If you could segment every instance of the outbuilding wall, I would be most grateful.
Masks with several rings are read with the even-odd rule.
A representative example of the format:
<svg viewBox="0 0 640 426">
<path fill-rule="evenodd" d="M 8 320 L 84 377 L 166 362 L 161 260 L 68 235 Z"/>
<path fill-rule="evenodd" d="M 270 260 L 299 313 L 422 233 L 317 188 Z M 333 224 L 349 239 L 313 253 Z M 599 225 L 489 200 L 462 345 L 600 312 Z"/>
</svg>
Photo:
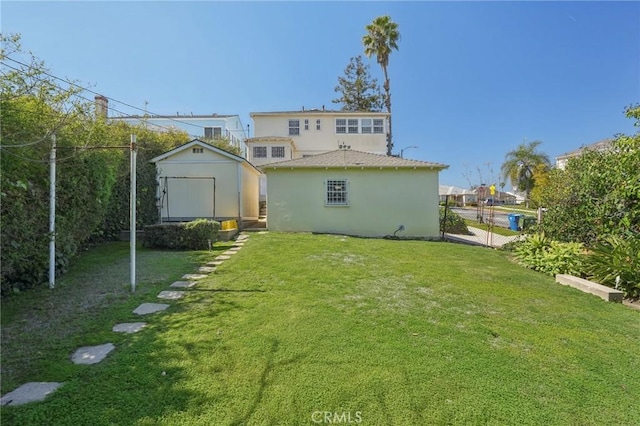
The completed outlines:
<svg viewBox="0 0 640 426">
<path fill-rule="evenodd" d="M 437 238 L 439 233 L 438 188 L 438 171 L 426 169 L 308 169 L 301 168 L 288 169 L 265 169 L 268 178 L 267 183 L 268 229 L 276 231 L 339 233 L 353 235 L 379 237 L 393 234 L 400 225 L 404 225 L 405 231 L 397 232 L 397 236 L 410 237 Z M 325 206 L 326 179 L 347 179 L 349 206 Z"/>
</svg>

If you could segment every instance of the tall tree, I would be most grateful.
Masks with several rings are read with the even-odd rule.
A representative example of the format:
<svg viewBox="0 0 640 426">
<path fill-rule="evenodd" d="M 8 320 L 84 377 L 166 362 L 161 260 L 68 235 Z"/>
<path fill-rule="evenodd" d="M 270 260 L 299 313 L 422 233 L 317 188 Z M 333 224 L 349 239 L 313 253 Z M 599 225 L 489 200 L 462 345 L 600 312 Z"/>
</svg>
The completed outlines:
<svg viewBox="0 0 640 426">
<path fill-rule="evenodd" d="M 338 77 L 338 84 L 334 90 L 340 93 L 340 97 L 331 101 L 334 103 L 343 103 L 342 111 L 371 111 L 378 112 L 382 110 L 383 106 L 383 98 L 378 81 L 369 74 L 369 65 L 364 63 L 361 55 L 351 58 L 349 63 L 345 69 L 343 76 Z"/>
<path fill-rule="evenodd" d="M 549 167 L 550 163 L 548 155 L 540 152 L 536 149 L 543 142 L 539 141 L 533 141 L 528 143 L 523 142 L 514 150 L 508 152 L 505 157 L 505 161 L 501 167 L 501 171 L 504 178 L 510 180 L 514 186 L 525 192 L 525 201 L 528 208 L 529 203 L 529 195 L 535 184 L 534 172 L 537 167 L 542 166 Z"/>
<path fill-rule="evenodd" d="M 389 119 L 389 123 L 387 147 L 387 155 L 392 155 L 393 144 L 392 139 L 391 110 L 391 105 L 390 82 L 388 75 L 388 71 L 389 57 L 393 49 L 398 50 L 398 43 L 400 36 L 397 23 L 393 22 L 387 14 L 376 18 L 370 24 L 366 26 L 367 34 L 363 36 L 362 41 L 365 49 L 364 52 L 367 57 L 375 56 L 383 71 L 385 80 L 383 85 L 385 92 L 384 100 L 387 110 L 390 115 Z"/>
</svg>

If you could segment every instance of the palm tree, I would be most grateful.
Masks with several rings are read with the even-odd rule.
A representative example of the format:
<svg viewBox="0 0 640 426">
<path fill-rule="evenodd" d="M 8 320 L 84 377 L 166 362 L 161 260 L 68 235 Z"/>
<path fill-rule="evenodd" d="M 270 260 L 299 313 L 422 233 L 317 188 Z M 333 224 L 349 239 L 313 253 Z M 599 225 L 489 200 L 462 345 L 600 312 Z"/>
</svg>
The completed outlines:
<svg viewBox="0 0 640 426">
<path fill-rule="evenodd" d="M 541 165 L 549 167 L 550 163 L 548 155 L 537 151 L 537 147 L 543 143 L 540 141 L 533 141 L 529 143 L 524 142 L 518 146 L 515 150 L 509 151 L 505 156 L 505 161 L 501 167 L 502 174 L 505 180 L 509 179 L 512 184 L 525 192 L 525 198 L 526 206 L 529 207 L 529 195 L 535 183 L 533 176 L 535 167 Z"/>
<path fill-rule="evenodd" d="M 371 24 L 366 26 L 367 34 L 363 36 L 362 41 L 365 49 L 364 53 L 368 57 L 375 55 L 378 62 L 382 68 L 385 80 L 383 86 L 385 93 L 384 101 L 389 115 L 389 123 L 387 147 L 387 155 L 391 155 L 393 146 L 392 139 L 391 112 L 391 106 L 390 83 L 387 70 L 389 62 L 389 55 L 393 49 L 398 50 L 398 43 L 400 36 L 398 30 L 398 26 L 387 14 L 374 19 Z"/>
</svg>

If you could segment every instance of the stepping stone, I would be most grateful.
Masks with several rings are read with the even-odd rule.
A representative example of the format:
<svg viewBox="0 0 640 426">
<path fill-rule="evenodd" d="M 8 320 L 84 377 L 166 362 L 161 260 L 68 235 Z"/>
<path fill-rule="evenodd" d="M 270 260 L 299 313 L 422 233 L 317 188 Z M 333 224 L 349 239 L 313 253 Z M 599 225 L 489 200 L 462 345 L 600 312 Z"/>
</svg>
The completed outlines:
<svg viewBox="0 0 640 426">
<path fill-rule="evenodd" d="M 238 242 L 234 243 L 232 247 L 240 247 L 244 246 L 244 242 L 240 241 L 242 242 Z"/>
<path fill-rule="evenodd" d="M 244 235 L 241 235 L 236 238 L 237 243 L 238 242 L 241 242 L 246 240 L 250 238 L 248 237 L 250 236 L 242 234 Z"/>
<path fill-rule="evenodd" d="M 222 263 L 223 265 L 223 261 L 211 261 L 206 264 L 208 266 L 214 266 L 216 267 L 221 265 Z"/>
<path fill-rule="evenodd" d="M 197 280 L 202 279 L 207 277 L 207 275 L 201 274 L 186 274 L 181 278 L 188 280 Z"/>
<path fill-rule="evenodd" d="M 129 334 L 138 332 L 139 331 L 146 326 L 146 323 L 142 322 L 137 322 L 135 323 L 126 323 L 116 324 L 112 329 L 112 331 L 117 332 L 129 333 Z"/>
<path fill-rule="evenodd" d="M 258 234 L 266 234 L 269 232 L 267 231 L 259 231 Z"/>
<path fill-rule="evenodd" d="M 230 250 L 228 251 L 236 252 L 236 253 L 242 249 L 242 247 L 232 247 L 228 249 Z"/>
<path fill-rule="evenodd" d="M 220 255 L 215 258 L 217 260 L 227 260 L 231 258 L 230 256 L 226 255 Z"/>
<path fill-rule="evenodd" d="M 53 382 L 29 382 L 4 395 L 0 399 L 0 405 L 3 406 L 8 405 L 15 406 L 44 400 L 46 396 L 52 393 L 60 387 L 63 383 Z"/>
<path fill-rule="evenodd" d="M 215 272 L 217 268 L 216 267 L 204 266 L 198 269 L 199 272 L 204 273 L 210 273 Z"/>
<path fill-rule="evenodd" d="M 79 348 L 72 356 L 72 362 L 76 364 L 95 364 L 100 362 L 116 347 L 111 343 L 101 345 L 86 347 Z"/>
<path fill-rule="evenodd" d="M 236 251 L 228 250 L 224 252 L 223 251 L 223 255 L 234 255 L 238 253 Z"/>
<path fill-rule="evenodd" d="M 144 315 L 166 310 L 170 305 L 166 304 L 148 303 L 143 303 L 132 312 L 139 315 Z"/>
<path fill-rule="evenodd" d="M 184 297 L 185 292 L 181 291 L 161 291 L 158 295 L 157 297 L 163 299 L 176 300 L 181 298 Z"/>
<path fill-rule="evenodd" d="M 176 281 L 170 285 L 170 287 L 177 288 L 190 288 L 195 286 L 197 282 L 193 281 Z"/>
</svg>

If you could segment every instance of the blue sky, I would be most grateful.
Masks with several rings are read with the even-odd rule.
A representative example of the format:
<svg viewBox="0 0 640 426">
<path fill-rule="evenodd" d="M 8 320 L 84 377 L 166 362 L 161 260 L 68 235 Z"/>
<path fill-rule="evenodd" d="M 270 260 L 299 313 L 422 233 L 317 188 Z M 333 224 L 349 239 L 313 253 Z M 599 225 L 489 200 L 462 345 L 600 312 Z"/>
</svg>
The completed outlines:
<svg viewBox="0 0 640 426">
<path fill-rule="evenodd" d="M 492 170 L 496 179 L 505 154 L 523 141 L 542 140 L 541 150 L 553 157 L 618 133 L 634 133 L 633 123 L 622 115 L 625 105 L 640 102 L 640 2 L 90 2 L 1 2 L 2 33 L 21 33 L 23 46 L 44 61 L 54 75 L 82 81 L 104 95 L 142 108 L 147 100 L 150 112 L 161 114 L 239 114 L 245 126 L 251 123 L 249 112 L 328 107 L 336 109 L 334 88 L 350 57 L 363 53 L 361 42 L 365 26 L 377 16 L 388 13 L 399 26 L 402 39 L 390 59 L 394 142 L 397 151 L 407 146 L 419 146 L 405 151 L 405 157 L 450 164 L 450 168 L 441 173 L 440 183 L 465 187 L 479 183 L 478 167 L 488 184 Z M 382 72 L 372 57 L 370 72 L 382 82 Z M 113 107 L 128 114 L 140 112 L 114 103 Z"/>
</svg>

